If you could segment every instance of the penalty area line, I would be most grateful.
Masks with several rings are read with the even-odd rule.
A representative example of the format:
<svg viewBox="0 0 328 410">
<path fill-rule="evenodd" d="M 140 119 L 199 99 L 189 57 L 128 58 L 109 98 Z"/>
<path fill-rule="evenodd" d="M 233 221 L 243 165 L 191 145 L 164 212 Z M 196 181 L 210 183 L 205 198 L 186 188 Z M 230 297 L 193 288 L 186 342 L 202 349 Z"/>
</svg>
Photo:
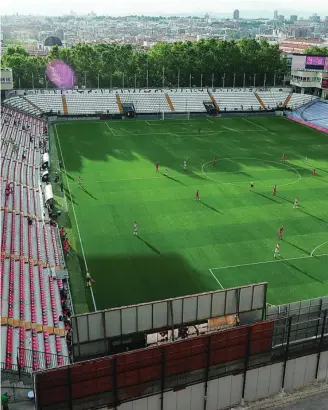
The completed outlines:
<svg viewBox="0 0 328 410">
<path fill-rule="evenodd" d="M 288 258 L 275 259 L 271 260 L 256 262 L 243 264 L 233 265 L 224 266 L 220 267 L 216 267 L 209 269 L 213 275 L 212 271 L 215 270 L 221 270 L 231 268 L 243 267 L 248 266 L 252 266 L 264 264 L 273 263 L 277 263 L 286 261 L 297 260 L 306 259 L 316 257 L 328 256 L 328 253 L 321 254 L 317 255 L 313 255 L 313 253 L 310 254 L 312 255 L 307 255 L 298 257 Z M 317 248 L 313 249 L 316 250 Z"/>
<path fill-rule="evenodd" d="M 221 289 L 225 289 L 224 288 L 218 279 L 214 274 L 212 270 L 213 269 L 209 269 L 210 272 L 215 280 L 219 285 L 221 288 Z"/>
</svg>

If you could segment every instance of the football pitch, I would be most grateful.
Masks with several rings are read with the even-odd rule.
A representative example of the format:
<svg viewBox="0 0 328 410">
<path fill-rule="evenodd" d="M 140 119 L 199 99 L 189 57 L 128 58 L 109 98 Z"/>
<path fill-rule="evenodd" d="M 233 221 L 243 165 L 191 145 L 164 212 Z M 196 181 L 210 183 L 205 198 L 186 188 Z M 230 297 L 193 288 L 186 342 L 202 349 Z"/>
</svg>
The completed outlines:
<svg viewBox="0 0 328 410">
<path fill-rule="evenodd" d="M 90 310 L 107 308 L 268 281 L 268 303 L 274 305 L 328 294 L 328 136 L 283 118 L 258 116 L 239 118 L 215 118 L 160 120 L 74 121 L 56 124 L 52 129 L 52 138 L 65 169 L 62 173 L 70 222 L 66 224 L 72 248 L 81 265 L 81 272 L 71 272 L 73 297 L 76 304 L 86 300 Z M 96 280 L 92 288 L 94 300 L 84 285 L 86 268 Z M 280 242 L 280 257 L 273 258 L 276 242 Z M 279 241 L 277 231 L 282 224 L 284 228 L 283 240 Z M 139 236 L 132 235 L 134 221 L 138 222 Z M 299 208 L 294 210 L 293 205 L 295 197 L 299 197 Z M 83 287 L 76 287 L 77 279 L 73 277 L 78 274 Z M 272 195 L 272 187 L 277 184 L 277 195 Z M 80 175 L 84 187 L 79 187 L 77 181 Z M 317 169 L 317 176 L 312 176 L 313 167 Z M 281 161 L 282 153 L 286 153 L 286 161 Z M 199 189 L 200 201 L 194 199 Z M 186 158 L 187 170 L 182 166 Z M 154 169 L 158 161 L 159 173 Z M 253 180 L 254 190 L 249 189 Z M 218 161 L 213 164 L 214 155 Z"/>
</svg>

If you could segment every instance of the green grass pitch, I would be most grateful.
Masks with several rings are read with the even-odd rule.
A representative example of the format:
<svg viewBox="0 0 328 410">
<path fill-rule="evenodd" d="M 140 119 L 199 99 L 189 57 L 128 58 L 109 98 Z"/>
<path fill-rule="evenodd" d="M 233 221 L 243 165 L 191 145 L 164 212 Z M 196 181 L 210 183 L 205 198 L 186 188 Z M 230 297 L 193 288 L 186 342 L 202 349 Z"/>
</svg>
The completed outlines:
<svg viewBox="0 0 328 410">
<path fill-rule="evenodd" d="M 307 128 L 283 118 L 273 117 L 244 117 L 246 118 L 182 119 L 173 120 L 77 121 L 57 124 L 51 131 L 59 157 L 63 156 L 66 173 L 63 177 L 71 225 L 70 238 L 73 250 L 81 261 L 83 281 L 85 277 L 84 255 L 89 269 L 96 282 L 93 287 L 97 309 L 101 309 L 226 288 L 264 281 L 268 281 L 268 303 L 277 304 L 327 295 L 328 284 L 328 135 Z M 91 311 L 93 307 L 89 291 L 83 287 L 75 290 L 72 276 L 75 303 L 86 299 Z M 273 258 L 278 229 L 282 224 L 285 228 L 280 258 Z M 133 224 L 136 219 L 139 227 L 139 238 L 133 236 Z M 300 209 L 293 209 L 294 197 L 299 197 Z M 83 179 L 83 189 L 77 185 L 78 175 Z M 272 196 L 272 186 L 277 184 L 277 196 Z M 251 180 L 255 183 L 254 193 L 249 190 Z M 195 191 L 199 189 L 200 201 L 195 200 Z M 183 169 L 183 160 L 187 158 L 187 171 Z M 317 168 L 317 177 L 312 176 L 312 168 Z M 159 162 L 159 173 L 155 172 L 155 162 Z M 280 160 L 284 152 L 287 158 L 285 163 Z M 217 164 L 213 165 L 213 156 L 217 156 Z M 163 176 L 167 167 L 168 177 Z"/>
</svg>

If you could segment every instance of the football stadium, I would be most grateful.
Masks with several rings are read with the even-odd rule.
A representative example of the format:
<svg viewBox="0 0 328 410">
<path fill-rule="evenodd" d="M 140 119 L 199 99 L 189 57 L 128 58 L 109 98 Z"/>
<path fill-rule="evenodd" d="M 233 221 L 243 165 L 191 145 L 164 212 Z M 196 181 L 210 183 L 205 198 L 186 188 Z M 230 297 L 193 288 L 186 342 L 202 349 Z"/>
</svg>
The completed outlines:
<svg viewBox="0 0 328 410">
<path fill-rule="evenodd" d="M 87 88 L 77 86 L 71 68 L 61 61 L 49 62 L 46 74 L 54 87 L 43 89 L 14 87 L 11 69 L 2 69 L 2 77 L 9 77 L 2 93 L 1 120 L 1 353 L 2 387 L 20 408 L 45 410 L 88 409 L 214 410 L 253 405 L 265 408 L 259 400 L 279 400 L 298 389 L 316 385 L 316 392 L 325 391 L 328 377 L 328 161 L 328 109 L 326 85 L 328 58 L 295 55 L 292 62 L 290 86 L 255 86 L 247 86 L 211 87 Z M 67 75 L 72 81 L 70 86 L 57 82 Z M 305 74 L 313 76 L 313 80 L 301 81 Z"/>
</svg>

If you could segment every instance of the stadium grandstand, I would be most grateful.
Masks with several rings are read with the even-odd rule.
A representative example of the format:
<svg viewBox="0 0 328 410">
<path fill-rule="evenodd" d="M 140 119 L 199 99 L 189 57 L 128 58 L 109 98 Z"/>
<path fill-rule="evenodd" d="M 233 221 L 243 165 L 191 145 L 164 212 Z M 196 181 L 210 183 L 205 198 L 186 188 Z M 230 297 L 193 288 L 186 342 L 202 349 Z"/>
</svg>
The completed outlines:
<svg viewBox="0 0 328 410">
<path fill-rule="evenodd" d="M 3 96 L 1 107 L 1 357 L 2 387 L 14 409 L 61 410 L 113 409 L 124 410 L 217 410 L 237 407 L 272 408 L 278 399 L 308 386 L 314 386 L 312 394 L 326 390 L 328 378 L 328 295 L 327 268 L 328 264 L 327 209 L 328 105 L 325 97 L 325 61 L 311 60 L 315 70 L 323 70 L 308 90 L 304 84 L 278 87 L 80 88 L 14 89 L 10 70 L 11 84 Z M 310 64 L 310 60 L 297 58 L 293 70 L 301 64 Z"/>
</svg>

